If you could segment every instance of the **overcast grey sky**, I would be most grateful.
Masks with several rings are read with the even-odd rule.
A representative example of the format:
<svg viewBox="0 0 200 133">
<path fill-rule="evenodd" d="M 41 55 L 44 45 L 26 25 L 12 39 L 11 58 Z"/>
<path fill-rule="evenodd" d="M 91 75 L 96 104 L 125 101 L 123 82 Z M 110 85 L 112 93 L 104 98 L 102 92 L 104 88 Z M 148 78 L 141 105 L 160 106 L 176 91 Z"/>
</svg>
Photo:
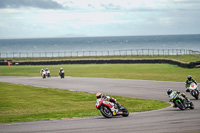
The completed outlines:
<svg viewBox="0 0 200 133">
<path fill-rule="evenodd" d="M 177 34 L 200 34 L 200 0 L 119 0 L 48 0 L 0 0 L 0 38 L 26 38 L 49 37 L 60 37 L 83 36 L 115 36 L 138 35 L 154 35 Z"/>
</svg>

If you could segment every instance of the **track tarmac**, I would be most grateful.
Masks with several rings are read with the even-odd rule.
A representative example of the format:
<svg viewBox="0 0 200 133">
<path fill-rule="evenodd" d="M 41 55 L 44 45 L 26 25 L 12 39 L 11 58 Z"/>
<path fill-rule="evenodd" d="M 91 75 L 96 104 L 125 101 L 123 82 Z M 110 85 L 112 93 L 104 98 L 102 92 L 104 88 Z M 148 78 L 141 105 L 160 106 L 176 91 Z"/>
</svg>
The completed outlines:
<svg viewBox="0 0 200 133">
<path fill-rule="evenodd" d="M 195 133 L 200 132 L 200 101 L 195 99 L 188 93 L 185 94 L 191 99 L 194 104 L 195 108 L 194 110 L 190 110 L 190 109 L 182 111 L 176 108 L 169 107 L 164 109 L 152 111 L 145 112 L 131 113 L 129 117 L 124 118 L 120 116 L 109 119 L 104 118 L 103 116 L 89 117 L 80 118 L 64 119 L 59 119 L 44 121 L 24 122 L 16 123 L 0 124 L 0 133 L 95 133 L 100 133 L 105 132 L 114 133 L 118 132 L 131 133 L 185 133 Z M 41 77 L 6 77 L 0 76 L 0 82 L 6 82 L 18 84 L 22 84 L 35 86 L 52 88 L 67 89 L 73 91 L 80 91 L 93 93 L 100 92 L 110 95 L 110 94 L 115 95 L 138 98 L 158 100 L 168 102 L 168 97 L 166 93 L 167 89 L 171 88 L 185 93 L 184 82 L 174 82 L 158 81 L 138 80 L 118 79 L 96 78 L 67 77 L 65 79 L 61 79 L 58 77 L 53 77 L 46 79 L 41 79 Z"/>
</svg>

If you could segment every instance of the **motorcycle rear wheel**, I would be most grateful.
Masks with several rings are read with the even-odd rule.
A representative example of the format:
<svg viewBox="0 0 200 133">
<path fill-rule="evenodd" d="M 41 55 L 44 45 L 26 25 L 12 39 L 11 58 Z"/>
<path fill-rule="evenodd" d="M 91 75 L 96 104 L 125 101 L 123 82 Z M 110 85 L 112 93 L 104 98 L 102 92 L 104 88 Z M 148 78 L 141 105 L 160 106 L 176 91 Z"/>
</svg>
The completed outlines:
<svg viewBox="0 0 200 133">
<path fill-rule="evenodd" d="M 109 108 L 105 106 L 101 106 L 100 109 L 101 114 L 105 117 L 108 118 L 112 118 L 113 116 L 112 112 Z"/>
</svg>

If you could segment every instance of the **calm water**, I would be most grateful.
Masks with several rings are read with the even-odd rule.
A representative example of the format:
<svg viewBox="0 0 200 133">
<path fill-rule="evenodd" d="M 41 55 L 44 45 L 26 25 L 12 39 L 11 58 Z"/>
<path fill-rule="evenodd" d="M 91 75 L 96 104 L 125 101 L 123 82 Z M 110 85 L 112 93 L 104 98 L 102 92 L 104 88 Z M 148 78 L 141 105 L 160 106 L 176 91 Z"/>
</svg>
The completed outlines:
<svg viewBox="0 0 200 133">
<path fill-rule="evenodd" d="M 65 52 L 74 51 L 107 51 L 133 49 L 187 49 L 196 50 L 200 51 L 200 34 L 198 35 L 177 35 L 155 36 L 135 36 L 113 37 L 95 37 L 73 38 L 59 38 L 37 39 L 0 39 L 0 52 L 55 52 L 62 52 L 67 51 Z"/>
</svg>

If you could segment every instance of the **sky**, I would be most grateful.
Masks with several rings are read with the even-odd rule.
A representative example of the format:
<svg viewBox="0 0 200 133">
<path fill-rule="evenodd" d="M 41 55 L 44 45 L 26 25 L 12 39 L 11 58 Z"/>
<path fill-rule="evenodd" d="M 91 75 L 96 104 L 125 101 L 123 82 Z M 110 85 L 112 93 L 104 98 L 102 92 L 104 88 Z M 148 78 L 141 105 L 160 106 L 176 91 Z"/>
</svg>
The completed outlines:
<svg viewBox="0 0 200 133">
<path fill-rule="evenodd" d="M 149 35 L 190 34 L 200 34 L 200 0 L 0 0 L 0 39 L 9 38 L 35 38 L 64 37 L 74 37 L 105 36 L 126 36 Z"/>
</svg>

